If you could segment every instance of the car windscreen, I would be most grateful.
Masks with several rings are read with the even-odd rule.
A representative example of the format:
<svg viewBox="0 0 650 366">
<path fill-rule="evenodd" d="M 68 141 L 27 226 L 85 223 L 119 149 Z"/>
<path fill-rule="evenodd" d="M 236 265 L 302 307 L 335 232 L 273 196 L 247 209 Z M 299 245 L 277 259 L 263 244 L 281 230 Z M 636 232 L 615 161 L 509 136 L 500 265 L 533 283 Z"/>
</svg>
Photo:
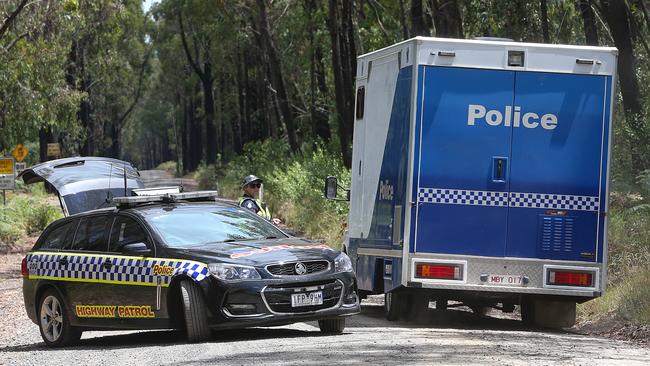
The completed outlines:
<svg viewBox="0 0 650 366">
<path fill-rule="evenodd" d="M 259 217 L 250 211 L 234 207 L 228 208 L 207 207 L 203 208 L 177 208 L 154 215 L 148 215 L 146 219 L 160 234 L 167 245 L 171 247 L 184 247 L 202 244 L 238 240 L 253 240 L 271 238 L 286 238 L 284 234 L 269 222 Z"/>
</svg>

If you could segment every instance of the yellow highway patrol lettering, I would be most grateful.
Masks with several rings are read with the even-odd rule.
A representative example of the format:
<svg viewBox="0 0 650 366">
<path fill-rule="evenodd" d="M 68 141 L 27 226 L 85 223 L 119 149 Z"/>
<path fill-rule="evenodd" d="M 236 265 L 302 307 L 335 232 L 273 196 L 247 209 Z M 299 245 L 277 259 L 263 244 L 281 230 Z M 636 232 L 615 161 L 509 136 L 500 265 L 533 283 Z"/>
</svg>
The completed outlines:
<svg viewBox="0 0 650 366">
<path fill-rule="evenodd" d="M 157 264 L 153 266 L 153 273 L 154 275 L 158 275 L 169 276 L 173 274 L 175 269 L 173 266 L 165 265 L 159 265 Z"/>
<path fill-rule="evenodd" d="M 118 316 L 121 318 L 154 318 L 155 314 L 150 306 L 146 306 L 118 306 Z"/>
<path fill-rule="evenodd" d="M 90 305 L 76 305 L 75 309 L 77 317 L 83 317 L 106 318 L 111 318 L 115 317 L 116 306 L 96 305 L 98 306 Z"/>
</svg>

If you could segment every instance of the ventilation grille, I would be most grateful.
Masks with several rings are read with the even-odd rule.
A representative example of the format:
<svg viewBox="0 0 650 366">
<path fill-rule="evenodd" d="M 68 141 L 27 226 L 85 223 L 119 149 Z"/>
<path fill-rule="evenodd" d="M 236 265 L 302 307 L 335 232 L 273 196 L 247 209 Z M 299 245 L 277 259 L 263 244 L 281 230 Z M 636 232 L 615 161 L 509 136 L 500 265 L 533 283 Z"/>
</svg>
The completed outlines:
<svg viewBox="0 0 650 366">
<path fill-rule="evenodd" d="M 568 253 L 574 251 L 574 217 L 542 216 L 540 218 L 540 249 L 542 253 Z"/>
<path fill-rule="evenodd" d="M 280 265 L 271 265 L 266 268 L 271 274 L 284 276 L 289 275 L 298 275 L 295 271 L 295 266 L 297 262 L 293 262 Z M 302 262 L 306 268 L 306 274 L 313 274 L 317 273 L 322 272 L 328 269 L 329 265 L 329 261 L 306 261 Z"/>
</svg>

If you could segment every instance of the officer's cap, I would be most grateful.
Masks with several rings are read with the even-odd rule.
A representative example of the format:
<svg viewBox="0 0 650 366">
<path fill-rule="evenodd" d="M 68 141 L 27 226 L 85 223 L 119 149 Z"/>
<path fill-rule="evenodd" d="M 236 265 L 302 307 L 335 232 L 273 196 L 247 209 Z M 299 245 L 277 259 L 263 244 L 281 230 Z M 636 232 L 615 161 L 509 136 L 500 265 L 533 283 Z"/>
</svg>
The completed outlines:
<svg viewBox="0 0 650 366">
<path fill-rule="evenodd" d="M 243 180 L 241 186 L 242 188 L 251 183 L 256 182 L 262 183 L 263 181 L 262 179 L 254 175 L 247 175 Z"/>
</svg>

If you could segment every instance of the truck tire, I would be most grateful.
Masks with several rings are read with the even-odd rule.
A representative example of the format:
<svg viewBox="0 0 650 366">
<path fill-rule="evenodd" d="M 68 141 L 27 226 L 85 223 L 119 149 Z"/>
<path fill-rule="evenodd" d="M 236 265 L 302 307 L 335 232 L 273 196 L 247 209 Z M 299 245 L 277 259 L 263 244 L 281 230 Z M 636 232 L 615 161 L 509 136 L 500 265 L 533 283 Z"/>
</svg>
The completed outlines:
<svg viewBox="0 0 650 366">
<path fill-rule="evenodd" d="M 209 339 L 211 335 L 211 331 L 207 324 L 207 318 L 205 302 L 199 288 L 190 280 L 181 280 L 180 285 L 181 299 L 185 324 L 185 329 L 188 342 L 196 342 L 205 341 Z"/>
<path fill-rule="evenodd" d="M 404 316 L 407 304 L 405 292 L 393 291 L 384 294 L 384 310 L 387 320 L 391 321 L 395 321 Z"/>
<path fill-rule="evenodd" d="M 571 301 L 561 301 L 536 299 L 523 301 L 521 305 L 521 312 L 522 320 L 526 325 L 547 328 L 555 328 L 555 329 L 572 327 L 575 323 L 576 317 L 576 303 Z"/>
<path fill-rule="evenodd" d="M 334 318 L 330 319 L 324 319 L 318 320 L 318 324 L 321 332 L 327 334 L 340 334 L 344 332 L 346 322 L 346 318 Z"/>
<path fill-rule="evenodd" d="M 47 345 L 51 347 L 64 347 L 76 343 L 81 337 L 82 331 L 70 325 L 70 319 L 64 303 L 58 292 L 53 289 L 49 289 L 44 292 L 39 303 L 38 313 L 39 319 L 39 327 L 42 338 Z"/>
</svg>

